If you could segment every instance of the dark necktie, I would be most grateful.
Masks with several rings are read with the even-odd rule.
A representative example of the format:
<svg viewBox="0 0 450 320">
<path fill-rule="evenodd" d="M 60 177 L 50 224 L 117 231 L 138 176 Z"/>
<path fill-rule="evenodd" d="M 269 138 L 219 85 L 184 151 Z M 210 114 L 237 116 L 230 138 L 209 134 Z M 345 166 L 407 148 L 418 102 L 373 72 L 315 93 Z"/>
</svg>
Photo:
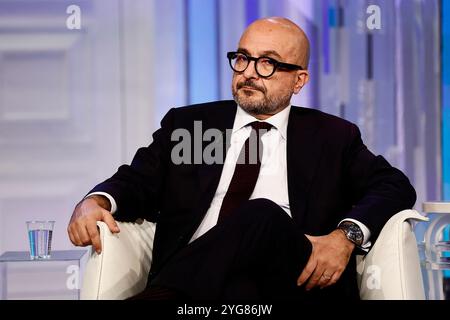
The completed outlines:
<svg viewBox="0 0 450 320">
<path fill-rule="evenodd" d="M 218 222 L 220 222 L 238 208 L 242 204 L 249 199 L 255 187 L 260 170 L 263 147 L 261 140 L 262 135 L 267 132 L 272 128 L 272 125 L 266 122 L 260 122 L 256 121 L 249 124 L 252 128 L 252 131 L 249 137 L 245 142 L 242 148 L 229 186 L 221 207 L 219 214 Z"/>
</svg>

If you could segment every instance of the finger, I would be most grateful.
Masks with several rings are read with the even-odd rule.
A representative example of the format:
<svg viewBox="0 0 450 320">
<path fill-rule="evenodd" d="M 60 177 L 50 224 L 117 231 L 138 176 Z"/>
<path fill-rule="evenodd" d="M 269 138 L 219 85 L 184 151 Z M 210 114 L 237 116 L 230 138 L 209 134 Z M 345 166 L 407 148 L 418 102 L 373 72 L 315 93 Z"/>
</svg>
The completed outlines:
<svg viewBox="0 0 450 320">
<path fill-rule="evenodd" d="M 81 241 L 82 245 L 84 246 L 92 244 L 91 239 L 88 232 L 86 227 L 86 223 L 79 223 L 77 228 L 78 234 L 78 236 Z"/>
<path fill-rule="evenodd" d="M 334 274 L 327 270 L 327 271 L 324 272 L 320 278 L 318 283 L 317 285 L 321 288 L 325 287 L 329 282 L 330 280 L 331 282 L 332 277 Z"/>
<path fill-rule="evenodd" d="M 325 270 L 324 268 L 320 268 L 321 267 L 317 266 L 314 272 L 309 279 L 308 283 L 307 283 L 305 288 L 307 291 L 312 289 L 312 288 L 316 287 L 321 277 Z"/>
<path fill-rule="evenodd" d="M 297 280 L 297 285 L 300 286 L 306 282 L 311 275 L 315 271 L 317 264 L 317 262 L 315 258 L 311 255 L 310 259 L 309 259 L 307 264 L 305 267 Z"/>
<path fill-rule="evenodd" d="M 340 278 L 342 274 L 342 272 L 335 272 L 330 280 L 324 287 L 327 287 L 335 284 Z"/>
<path fill-rule="evenodd" d="M 96 221 L 93 221 L 93 222 L 87 225 L 86 224 L 86 228 L 92 243 L 92 245 L 97 254 L 100 254 L 102 249 L 101 244 L 100 236 L 99 232 L 97 228 Z"/>
<path fill-rule="evenodd" d="M 67 230 L 69 238 L 73 245 L 76 245 L 76 241 L 73 235 L 70 226 Z"/>
<path fill-rule="evenodd" d="M 103 214 L 103 220 L 107 225 L 109 228 L 111 232 L 116 233 L 120 232 L 120 230 L 115 220 L 110 212 L 105 210 Z"/>
<path fill-rule="evenodd" d="M 75 242 L 73 243 L 77 246 L 81 246 L 83 245 L 81 240 L 80 239 L 80 238 L 76 229 L 75 226 L 72 226 L 72 235 L 74 239 Z"/>
</svg>

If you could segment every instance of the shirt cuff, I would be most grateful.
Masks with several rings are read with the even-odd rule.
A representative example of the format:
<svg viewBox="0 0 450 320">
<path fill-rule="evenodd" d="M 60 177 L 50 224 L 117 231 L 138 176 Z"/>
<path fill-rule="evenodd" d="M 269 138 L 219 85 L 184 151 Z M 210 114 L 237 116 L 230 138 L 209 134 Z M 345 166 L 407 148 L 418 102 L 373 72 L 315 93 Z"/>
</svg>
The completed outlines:
<svg viewBox="0 0 450 320">
<path fill-rule="evenodd" d="M 110 209 L 111 214 L 114 214 L 117 210 L 117 206 L 116 202 L 113 197 L 109 194 L 105 192 L 93 192 L 89 194 L 84 198 L 86 198 L 92 195 L 101 195 L 105 197 L 109 200 L 111 207 L 111 211 Z"/>
<path fill-rule="evenodd" d="M 371 234 L 370 230 L 367 227 L 367 226 L 362 223 L 361 222 L 354 219 L 348 218 L 346 218 L 339 222 L 338 226 L 339 225 L 343 222 L 346 221 L 352 222 L 358 225 L 360 228 L 363 234 L 363 242 L 361 246 L 361 249 L 368 251 L 371 246 L 371 242 L 369 241 Z"/>
</svg>

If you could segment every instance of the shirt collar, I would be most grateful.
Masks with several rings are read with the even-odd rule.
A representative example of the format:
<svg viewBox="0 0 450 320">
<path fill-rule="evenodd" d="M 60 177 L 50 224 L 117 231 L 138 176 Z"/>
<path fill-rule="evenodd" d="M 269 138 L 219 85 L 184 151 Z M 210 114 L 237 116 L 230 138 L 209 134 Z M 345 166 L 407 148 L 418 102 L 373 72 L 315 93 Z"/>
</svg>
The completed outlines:
<svg viewBox="0 0 450 320">
<path fill-rule="evenodd" d="M 287 131 L 287 127 L 288 121 L 291 105 L 289 104 L 286 108 L 274 115 L 263 121 L 269 123 L 277 129 L 280 133 L 284 140 L 286 139 Z M 250 123 L 256 121 L 261 121 L 251 115 L 244 110 L 238 105 L 235 119 L 232 132 L 235 132 L 246 126 Z"/>
</svg>

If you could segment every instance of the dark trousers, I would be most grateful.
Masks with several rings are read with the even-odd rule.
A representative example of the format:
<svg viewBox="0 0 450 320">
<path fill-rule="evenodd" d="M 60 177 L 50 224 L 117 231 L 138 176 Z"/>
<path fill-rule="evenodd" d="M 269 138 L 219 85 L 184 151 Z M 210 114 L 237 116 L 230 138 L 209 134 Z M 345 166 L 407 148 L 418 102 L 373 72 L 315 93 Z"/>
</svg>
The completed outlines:
<svg viewBox="0 0 450 320">
<path fill-rule="evenodd" d="M 304 288 L 296 286 L 296 281 L 307 262 L 311 253 L 312 245 L 283 209 L 273 202 L 266 199 L 254 199 L 246 202 L 222 222 L 211 229 L 206 233 L 186 246 L 171 258 L 149 285 L 147 290 L 151 291 L 153 287 L 163 287 L 173 289 L 192 299 L 210 300 L 223 299 L 301 299 L 305 293 Z M 139 297 L 144 298 L 149 293 L 144 291 Z"/>
</svg>

